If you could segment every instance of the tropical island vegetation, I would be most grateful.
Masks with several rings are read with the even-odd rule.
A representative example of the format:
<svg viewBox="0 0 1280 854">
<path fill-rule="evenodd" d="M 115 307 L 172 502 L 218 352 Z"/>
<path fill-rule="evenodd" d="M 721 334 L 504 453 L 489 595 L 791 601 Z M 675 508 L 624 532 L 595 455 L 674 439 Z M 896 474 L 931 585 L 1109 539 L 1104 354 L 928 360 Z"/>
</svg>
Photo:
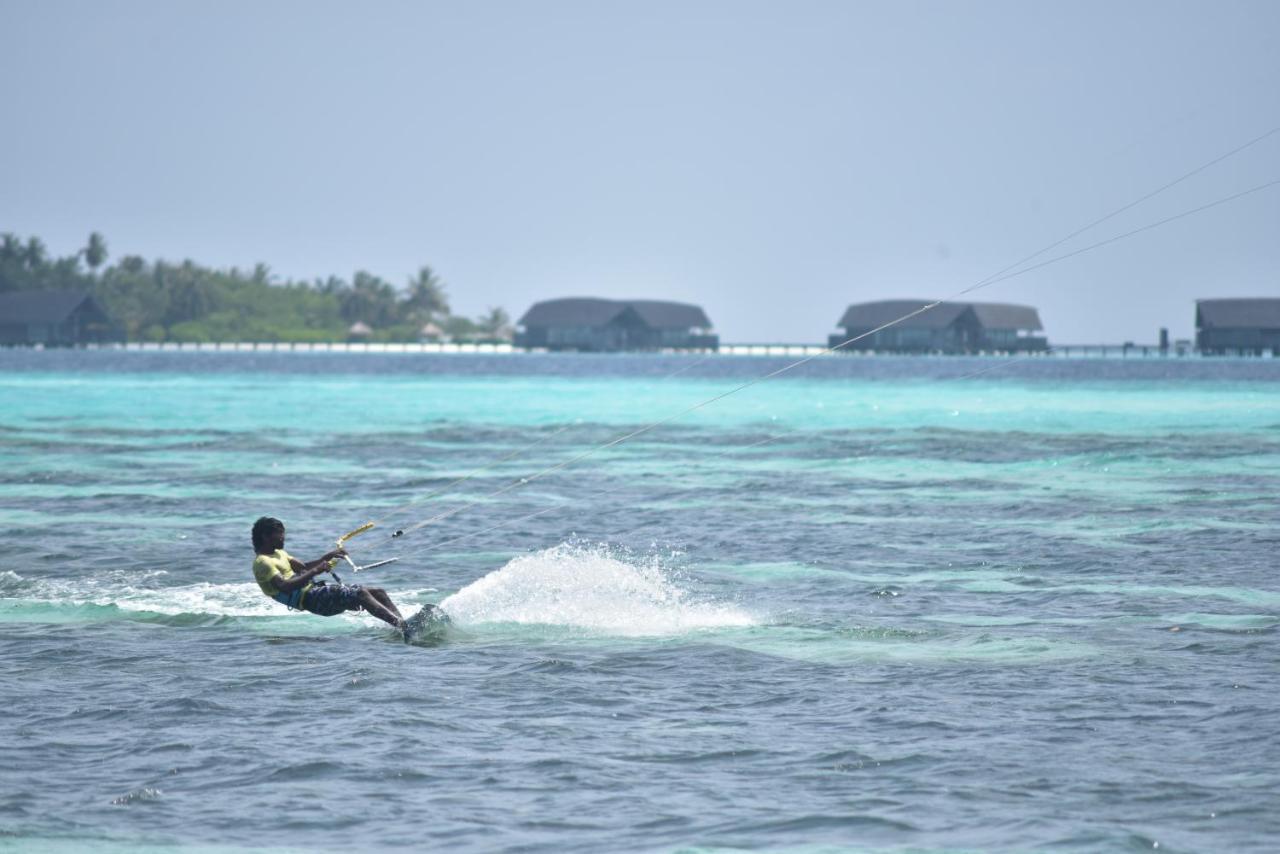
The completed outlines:
<svg viewBox="0 0 1280 854">
<path fill-rule="evenodd" d="M 451 313 L 445 285 L 431 267 L 423 266 L 400 287 L 366 270 L 356 271 L 350 280 L 335 276 L 310 281 L 280 280 L 261 262 L 250 270 L 209 268 L 188 260 L 178 263 L 127 255 L 109 265 L 107 241 L 95 231 L 81 250 L 64 257 L 52 257 L 40 237 L 0 234 L 0 292 L 30 290 L 87 290 L 103 307 L 129 341 L 212 342 L 219 341 L 324 342 L 356 340 L 402 342 L 438 339 L 494 341 L 510 338 L 510 316 L 499 306 L 474 319 Z"/>
</svg>

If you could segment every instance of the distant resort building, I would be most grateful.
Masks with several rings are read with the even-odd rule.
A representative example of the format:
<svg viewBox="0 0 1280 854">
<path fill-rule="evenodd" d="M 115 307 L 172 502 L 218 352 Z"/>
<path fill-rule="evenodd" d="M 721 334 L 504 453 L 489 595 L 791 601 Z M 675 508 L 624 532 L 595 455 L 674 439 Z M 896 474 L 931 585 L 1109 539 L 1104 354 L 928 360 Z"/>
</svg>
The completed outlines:
<svg viewBox="0 0 1280 854">
<path fill-rule="evenodd" d="M 54 290 L 25 290 L 0 293 L 0 346 L 32 346 L 69 347 L 122 341 L 124 336 L 99 303 L 86 291 Z"/>
<path fill-rule="evenodd" d="M 1274 356 L 1280 356 L 1280 298 L 1225 298 L 1198 300 L 1196 306 L 1197 347 L 1201 353 L 1213 355 L 1229 353 L 1261 355 L 1268 351 Z"/>
<path fill-rule="evenodd" d="M 1037 310 L 1029 306 L 995 303 L 944 302 L 921 312 L 931 301 L 919 300 L 887 300 L 850 305 L 837 325 L 844 328 L 844 332 L 829 336 L 828 347 L 835 347 L 856 338 L 841 351 L 866 351 L 958 354 L 995 351 L 1012 352 L 1035 352 L 1048 350 L 1046 337 L 1034 334 L 1043 329 Z M 904 316 L 919 313 L 895 323 Z"/>
<path fill-rule="evenodd" d="M 701 307 L 682 303 L 646 300 L 612 300 L 593 298 L 562 298 L 535 303 L 519 320 L 514 342 L 516 347 L 589 352 L 679 350 L 718 350 L 719 338 L 712 331 L 711 322 Z"/>
</svg>

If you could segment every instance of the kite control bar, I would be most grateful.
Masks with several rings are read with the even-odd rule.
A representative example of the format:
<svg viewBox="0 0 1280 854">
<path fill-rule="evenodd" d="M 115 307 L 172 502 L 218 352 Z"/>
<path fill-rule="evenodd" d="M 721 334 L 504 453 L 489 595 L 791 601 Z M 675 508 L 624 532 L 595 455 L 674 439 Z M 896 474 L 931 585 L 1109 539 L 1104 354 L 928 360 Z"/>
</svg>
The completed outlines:
<svg viewBox="0 0 1280 854">
<path fill-rule="evenodd" d="M 391 558 L 364 565 L 358 565 L 348 556 L 344 554 L 342 558 L 352 569 L 354 573 L 374 568 L 395 562 L 399 558 Z M 344 549 L 346 541 L 370 530 L 375 527 L 375 523 L 369 522 L 343 535 L 336 540 L 336 544 L 339 549 Z M 337 558 L 329 561 L 330 572 L 340 584 L 341 580 L 332 570 L 337 562 Z"/>
<path fill-rule="evenodd" d="M 343 535 L 337 539 L 336 544 L 339 548 L 343 548 L 346 541 L 370 530 L 375 526 L 375 522 L 369 522 Z"/>
</svg>

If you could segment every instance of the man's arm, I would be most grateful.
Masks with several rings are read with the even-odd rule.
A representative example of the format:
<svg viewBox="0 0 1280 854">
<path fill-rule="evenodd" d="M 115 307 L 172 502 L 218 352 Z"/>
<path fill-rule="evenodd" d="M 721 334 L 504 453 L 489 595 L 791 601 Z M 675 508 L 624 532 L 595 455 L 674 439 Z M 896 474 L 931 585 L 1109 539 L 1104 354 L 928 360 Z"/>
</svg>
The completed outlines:
<svg viewBox="0 0 1280 854">
<path fill-rule="evenodd" d="M 311 581 L 314 577 L 329 570 L 329 560 L 346 555 L 345 550 L 338 549 L 328 553 L 315 561 L 305 564 L 293 558 L 289 559 L 295 572 L 288 580 L 278 575 L 272 577 L 273 585 L 278 592 L 289 593 L 301 588 Z"/>
<path fill-rule="evenodd" d="M 303 572 L 312 570 L 317 567 L 322 566 L 328 566 L 330 562 L 340 557 L 344 557 L 347 554 L 344 548 L 338 548 L 327 553 L 317 560 L 305 564 L 290 555 L 290 564 L 292 569 L 296 572 Z"/>
</svg>

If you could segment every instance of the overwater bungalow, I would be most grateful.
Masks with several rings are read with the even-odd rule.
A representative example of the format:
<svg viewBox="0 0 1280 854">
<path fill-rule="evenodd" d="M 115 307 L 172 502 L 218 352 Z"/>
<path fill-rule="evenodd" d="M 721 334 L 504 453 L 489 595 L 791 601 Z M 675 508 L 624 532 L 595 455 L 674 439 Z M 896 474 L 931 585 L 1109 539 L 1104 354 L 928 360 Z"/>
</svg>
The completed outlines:
<svg viewBox="0 0 1280 854">
<path fill-rule="evenodd" d="M 1269 351 L 1273 356 L 1280 356 L 1280 298 L 1223 298 L 1198 300 L 1196 306 L 1197 349 L 1206 354 L 1220 354 L 1231 353 L 1261 355 Z"/>
<path fill-rule="evenodd" d="M 676 350 L 717 350 L 719 345 L 719 336 L 713 333 L 711 321 L 700 306 L 675 302 L 647 300 L 614 300 L 595 298 L 561 298 L 535 303 L 519 320 L 514 342 L 517 347 L 567 351 L 596 352 Z"/>
<path fill-rule="evenodd" d="M 829 336 L 828 347 L 835 347 L 853 340 L 840 351 L 871 351 L 917 353 L 1033 352 L 1048 350 L 1047 338 L 1035 334 L 1043 329 L 1037 310 L 1028 306 L 997 303 L 944 302 L 927 309 L 931 300 L 885 300 L 850 305 L 838 323 L 845 331 Z"/>
<path fill-rule="evenodd" d="M 85 290 L 23 290 L 0 293 L 0 346 L 79 346 L 123 341 L 123 333 L 98 302 Z"/>
</svg>

